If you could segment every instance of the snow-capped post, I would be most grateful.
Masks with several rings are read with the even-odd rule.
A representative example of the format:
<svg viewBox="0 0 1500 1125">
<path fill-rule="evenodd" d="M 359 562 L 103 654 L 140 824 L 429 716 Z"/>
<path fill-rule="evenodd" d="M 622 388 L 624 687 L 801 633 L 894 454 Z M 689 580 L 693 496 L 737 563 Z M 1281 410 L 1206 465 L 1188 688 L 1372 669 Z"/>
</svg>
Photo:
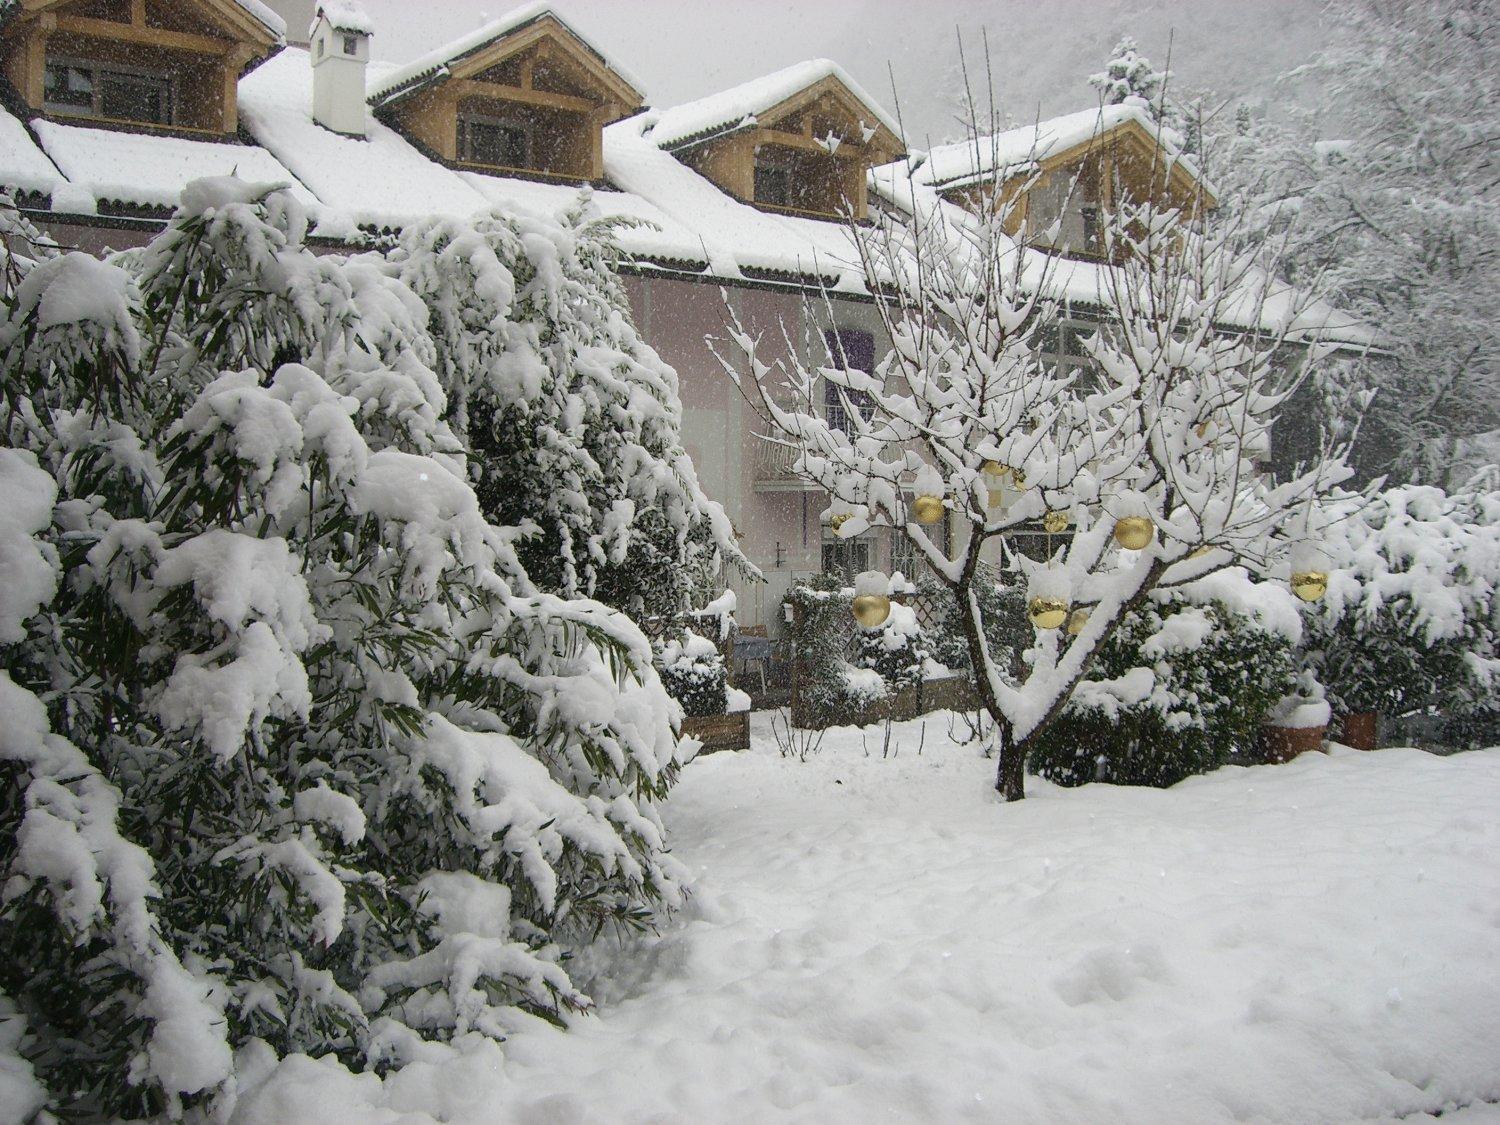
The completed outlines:
<svg viewBox="0 0 1500 1125">
<path fill-rule="evenodd" d="M 313 116 L 317 123 L 335 132 L 363 138 L 367 135 L 366 73 L 370 55 L 370 40 L 374 32 L 373 22 L 360 5 L 352 0 L 319 0 L 309 34 L 314 97 Z"/>
<path fill-rule="evenodd" d="M 827 351 L 807 359 L 779 337 L 765 346 L 727 308 L 729 345 L 715 354 L 765 425 L 764 439 L 793 451 L 793 473 L 830 496 L 834 532 L 844 537 L 881 523 L 897 529 L 956 598 L 981 704 L 995 722 L 999 790 L 1008 801 L 1022 798 L 1028 751 L 1062 710 L 1122 618 L 1156 589 L 1185 585 L 1232 565 L 1287 577 L 1286 554 L 1323 496 L 1347 476 L 1342 449 L 1326 439 L 1318 457 L 1282 481 L 1261 472 L 1272 423 L 1288 393 L 1321 359 L 1311 298 L 1276 282 L 1275 245 L 1249 257 L 1235 252 L 1231 231 L 1210 230 L 1178 211 L 1124 201 L 1104 223 L 1105 264 L 1060 262 L 1005 231 L 1009 205 L 995 189 L 964 211 L 898 175 L 892 181 L 899 206 L 847 228 L 890 349 L 870 373 L 852 368 Z M 979 577 L 996 561 L 1027 589 L 1034 641 L 1016 675 L 990 652 L 980 617 Z M 1063 298 L 1102 309 L 1098 330 L 1085 344 L 1093 371 L 1069 374 L 1044 359 L 1041 337 Z M 1039 560 L 1023 558 L 1010 536 L 1036 527 L 1073 529 Z M 957 525 L 951 547 L 930 532 L 935 497 Z M 1288 375 L 1279 362 L 1287 349 L 1307 348 L 1307 362 Z M 825 390 L 846 400 L 839 425 L 824 414 Z M 823 294 L 819 319 L 833 316 L 831 295 Z"/>
</svg>

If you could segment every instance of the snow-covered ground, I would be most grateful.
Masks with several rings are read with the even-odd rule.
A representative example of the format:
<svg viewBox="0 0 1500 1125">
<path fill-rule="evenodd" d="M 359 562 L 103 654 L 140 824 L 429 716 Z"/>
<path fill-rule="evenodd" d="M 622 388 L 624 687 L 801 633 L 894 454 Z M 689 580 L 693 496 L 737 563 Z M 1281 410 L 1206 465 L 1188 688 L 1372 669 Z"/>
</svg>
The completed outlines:
<svg viewBox="0 0 1500 1125">
<path fill-rule="evenodd" d="M 1091 786 L 1067 792 L 1034 780 L 1026 803 L 1003 807 L 991 789 L 991 763 L 946 740 L 944 720 L 929 717 L 920 757 L 917 722 L 898 726 L 899 754 L 882 760 L 877 738 L 836 730 L 806 764 L 778 758 L 761 713 L 752 752 L 709 756 L 689 766 L 667 809 L 676 852 L 698 879 L 694 905 L 660 934 L 619 952 L 594 988 L 602 1009 L 565 1034 L 538 1022 L 499 1048 L 475 1042 L 380 1083 L 294 1058 L 240 1104 L 244 1122 L 472 1121 L 477 1122 L 1347 1122 L 1419 1118 L 1444 1109 L 1443 1122 L 1500 1122 L 1500 952 L 1500 749 L 1441 758 L 1406 750 L 1307 756 L 1285 766 L 1225 769 L 1166 791 Z"/>
</svg>

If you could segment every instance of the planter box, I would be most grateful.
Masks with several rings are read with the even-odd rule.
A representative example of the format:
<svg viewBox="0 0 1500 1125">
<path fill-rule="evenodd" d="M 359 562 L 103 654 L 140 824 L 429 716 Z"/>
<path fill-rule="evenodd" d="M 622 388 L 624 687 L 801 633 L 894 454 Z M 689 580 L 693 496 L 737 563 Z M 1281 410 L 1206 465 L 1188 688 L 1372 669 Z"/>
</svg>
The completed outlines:
<svg viewBox="0 0 1500 1125">
<path fill-rule="evenodd" d="M 704 754 L 724 750 L 748 749 L 750 742 L 749 710 L 722 715 L 683 717 L 681 733 L 684 737 L 691 736 L 702 744 L 699 754 Z"/>
<path fill-rule="evenodd" d="M 1282 727 L 1262 725 L 1260 729 L 1260 745 L 1262 760 L 1268 763 L 1281 763 L 1288 762 L 1302 753 L 1315 750 L 1321 751 L 1323 740 L 1327 730 L 1327 726 L 1311 727 Z"/>
<path fill-rule="evenodd" d="M 1378 714 L 1372 711 L 1354 713 L 1343 716 L 1341 720 L 1341 731 L 1339 741 L 1355 750 L 1370 751 L 1378 748 Z"/>
</svg>

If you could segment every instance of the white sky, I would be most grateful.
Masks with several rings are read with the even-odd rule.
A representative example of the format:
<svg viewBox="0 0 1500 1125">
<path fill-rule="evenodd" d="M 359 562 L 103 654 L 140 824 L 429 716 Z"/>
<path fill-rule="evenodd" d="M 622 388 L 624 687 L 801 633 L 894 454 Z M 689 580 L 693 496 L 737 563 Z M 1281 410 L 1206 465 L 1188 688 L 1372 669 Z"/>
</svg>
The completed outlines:
<svg viewBox="0 0 1500 1125">
<path fill-rule="evenodd" d="M 1099 69 L 1120 33 L 1132 33 L 1158 67 L 1165 63 L 1169 34 L 1173 34 L 1172 66 L 1178 86 L 1263 99 L 1276 75 L 1304 60 L 1320 43 L 1319 0 L 636 0 L 555 0 L 555 10 L 645 85 L 648 102 L 666 108 L 806 58 L 824 56 L 838 60 L 872 95 L 890 107 L 892 69 L 911 144 L 919 148 L 953 130 L 942 94 L 956 84 L 955 29 L 961 29 L 971 60 L 977 58 L 981 27 L 989 32 L 1001 112 L 1025 120 L 1086 107 L 1094 100 L 1086 76 Z M 507 0 L 362 0 L 378 27 L 372 50 L 376 58 L 404 62 L 514 7 Z M 314 0 L 270 0 L 298 37 L 306 26 Z"/>
</svg>

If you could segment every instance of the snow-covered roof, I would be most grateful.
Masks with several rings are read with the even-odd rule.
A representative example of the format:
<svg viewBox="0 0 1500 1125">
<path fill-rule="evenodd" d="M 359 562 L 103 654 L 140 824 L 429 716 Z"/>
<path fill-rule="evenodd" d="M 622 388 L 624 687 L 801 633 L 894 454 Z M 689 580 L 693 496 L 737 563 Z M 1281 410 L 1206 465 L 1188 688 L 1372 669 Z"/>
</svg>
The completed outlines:
<svg viewBox="0 0 1500 1125">
<path fill-rule="evenodd" d="M 36 144 L 20 120 L 0 107 L 0 188 L 10 189 L 31 193 L 50 194 L 65 178 Z"/>
<path fill-rule="evenodd" d="M 900 136 L 899 125 L 836 63 L 827 59 L 814 59 L 799 63 L 708 96 L 664 111 L 652 131 L 650 139 L 662 148 L 672 149 L 755 124 L 756 118 L 826 78 L 835 78 L 867 109 L 875 120 L 896 136 Z"/>
<path fill-rule="evenodd" d="M 914 165 L 911 175 L 917 182 L 943 188 L 957 187 L 998 173 L 1002 179 L 1132 122 L 1141 125 L 1169 155 L 1181 161 L 1194 176 L 1198 174 L 1190 159 L 1181 154 L 1181 139 L 1173 130 L 1159 125 L 1137 106 L 1113 105 L 1084 110 L 1001 132 L 933 148 L 924 160 Z"/>
<path fill-rule="evenodd" d="M 320 19 L 325 19 L 335 31 L 345 32 L 369 36 L 374 34 L 374 22 L 357 0 L 320 0 L 316 8 L 309 34 L 310 38 Z"/>
<path fill-rule="evenodd" d="M 381 105 L 409 92 L 445 77 L 453 65 L 506 37 L 545 17 L 549 17 L 564 28 L 606 67 L 638 92 L 644 89 L 641 83 L 592 44 L 545 2 L 534 2 L 518 8 L 409 62 L 393 68 L 371 84 L 367 94 L 371 105 Z"/>
<path fill-rule="evenodd" d="M 237 5 L 258 20 L 279 40 L 285 40 L 286 26 L 284 19 L 260 0 L 233 0 Z"/>
<path fill-rule="evenodd" d="M 286 183 L 305 203 L 313 203 L 313 198 L 272 154 L 261 147 L 70 125 L 38 118 L 32 125 L 46 154 L 72 185 L 67 204 L 74 209 L 94 209 L 100 201 L 149 208 L 173 208 L 179 203 L 182 190 L 192 180 L 213 176 L 235 175 L 246 181 Z"/>
<path fill-rule="evenodd" d="M 240 82 L 239 107 L 242 124 L 255 140 L 289 168 L 323 205 L 320 219 L 330 235 L 351 234 L 361 224 L 390 228 L 427 214 L 470 215 L 485 203 L 455 172 L 428 158 L 395 131 L 372 117 L 367 118 L 368 139 L 345 136 L 317 125 L 312 118 L 312 70 L 306 50 L 290 47 Z"/>
<path fill-rule="evenodd" d="M 260 0 L 228 0 L 241 9 L 263 25 L 268 32 L 279 42 L 285 41 L 286 24 L 283 18 Z M 21 0 L 0 0 L 0 24 L 15 14 L 21 10 Z"/>
</svg>

